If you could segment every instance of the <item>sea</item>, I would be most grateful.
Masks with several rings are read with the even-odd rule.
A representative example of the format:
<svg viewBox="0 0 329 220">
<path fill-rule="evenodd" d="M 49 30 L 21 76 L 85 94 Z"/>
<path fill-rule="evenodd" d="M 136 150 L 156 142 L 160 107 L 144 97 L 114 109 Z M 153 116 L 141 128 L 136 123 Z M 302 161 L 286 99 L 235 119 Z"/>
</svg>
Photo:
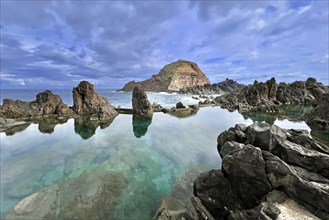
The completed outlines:
<svg viewBox="0 0 329 220">
<path fill-rule="evenodd" d="M 135 121 L 131 115 L 120 114 L 109 124 L 101 126 L 86 123 L 72 119 L 49 127 L 34 122 L 15 130 L 0 133 L 1 167 L 1 200 L 0 204 L 1 220 L 22 199 L 46 187 L 72 179 L 77 178 L 88 171 L 99 172 L 116 172 L 125 179 L 125 187 L 113 208 L 113 219 L 152 219 L 161 202 L 161 198 L 172 195 L 174 185 L 182 182 L 184 176 L 192 171 L 200 172 L 212 169 L 220 169 L 221 159 L 217 151 L 217 135 L 238 123 L 249 125 L 256 121 L 266 121 L 284 128 L 290 128 L 311 130 L 303 120 L 298 122 L 285 119 L 278 119 L 272 116 L 256 115 L 251 116 L 241 114 L 236 111 L 230 112 L 219 107 L 203 107 L 197 113 L 188 117 L 177 117 L 162 113 L 154 113 L 152 120 L 144 122 Z M 181 101 L 184 105 L 195 104 L 200 100 L 195 100 L 191 96 L 172 93 L 147 93 L 149 100 L 165 107 L 173 107 L 176 103 Z M 119 92 L 110 89 L 96 91 L 108 99 L 113 106 L 125 108 L 131 108 L 131 92 Z M 1 103 L 4 98 L 17 99 L 27 101 L 35 100 L 36 94 L 43 91 L 35 90 L 1 90 Z M 59 94 L 66 105 L 72 105 L 72 90 L 52 90 L 55 94 Z"/>
</svg>

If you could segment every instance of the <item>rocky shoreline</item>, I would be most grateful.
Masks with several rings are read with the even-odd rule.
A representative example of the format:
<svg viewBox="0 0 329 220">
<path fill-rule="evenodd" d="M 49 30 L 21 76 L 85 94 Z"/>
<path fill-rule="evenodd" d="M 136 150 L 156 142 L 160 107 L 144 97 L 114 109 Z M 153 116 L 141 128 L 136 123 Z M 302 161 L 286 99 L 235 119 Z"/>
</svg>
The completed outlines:
<svg viewBox="0 0 329 220">
<path fill-rule="evenodd" d="M 222 159 L 222 165 L 220 170 L 212 170 L 202 173 L 194 180 L 191 201 L 195 211 L 191 211 L 174 197 L 163 200 L 162 204 L 155 216 L 154 219 L 200 219 L 296 219 L 304 218 L 311 219 L 329 219 L 329 147 L 312 139 L 307 131 L 289 129 L 283 129 L 275 125 L 257 122 L 249 126 L 238 124 L 218 136 L 218 152 Z"/>
<path fill-rule="evenodd" d="M 238 124 L 219 135 L 217 139 L 217 148 L 222 161 L 220 170 L 210 170 L 199 175 L 192 171 L 179 182 L 175 184 L 172 196 L 164 197 L 161 205 L 153 219 L 297 219 L 306 217 L 310 219 L 329 219 L 329 146 L 313 139 L 307 131 L 290 129 L 283 129 L 279 126 L 256 122 L 249 126 Z M 83 81 L 72 90 L 74 103 L 72 108 L 63 103 L 61 98 L 48 90 L 37 95 L 35 101 L 30 102 L 16 101 L 5 99 L 0 109 L 0 131 L 15 133 L 15 128 L 24 130 L 29 124 L 35 122 L 39 124 L 39 130 L 45 133 L 51 133 L 57 123 L 64 123 L 70 118 L 74 118 L 75 131 L 84 139 L 88 139 L 94 134 L 97 127 L 105 128 L 110 125 L 115 117 L 120 113 L 128 113 L 133 115 L 133 134 L 138 138 L 146 134 L 148 126 L 152 123 L 153 112 L 162 112 L 177 117 L 187 117 L 197 113 L 199 107 L 216 105 L 232 111 L 237 110 L 248 117 L 252 117 L 251 113 L 258 112 L 301 120 L 306 120 L 308 125 L 315 128 L 324 129 L 328 128 L 329 107 L 328 102 L 329 89 L 311 77 L 305 82 L 296 82 L 289 84 L 277 84 L 274 78 L 265 83 L 255 82 L 252 86 L 242 87 L 230 86 L 233 92 L 229 93 L 200 102 L 199 105 L 186 106 L 182 103 L 177 103 L 175 107 L 167 109 L 158 104 L 150 103 L 144 90 L 139 87 L 134 87 L 132 95 L 132 103 L 133 109 L 115 109 L 108 100 L 96 93 L 92 84 Z M 25 218 L 30 216 L 39 216 L 44 217 L 57 215 L 47 203 L 42 213 L 35 213 L 39 209 L 32 204 L 37 204 L 41 206 L 44 196 L 48 197 L 59 188 L 65 188 L 65 185 L 58 184 L 44 189 L 24 199 L 10 212 L 6 218 Z M 287 108 L 295 105 L 306 106 L 313 110 L 298 116 L 287 116 Z M 54 204 L 63 203 L 69 206 L 62 197 L 53 197 Z M 91 211 L 88 215 L 98 209 L 87 199 Z M 109 205 L 113 204 L 112 197 L 116 199 L 118 195 L 112 196 L 109 191 Z M 103 215 L 107 217 L 111 215 L 109 211 Z M 80 209 L 82 204 L 78 203 L 76 209 Z M 64 211 L 57 207 L 58 212 Z M 101 185 L 103 180 L 96 183 Z M 95 193 L 95 197 L 101 197 Z M 106 202 L 106 198 L 101 198 Z"/>
</svg>

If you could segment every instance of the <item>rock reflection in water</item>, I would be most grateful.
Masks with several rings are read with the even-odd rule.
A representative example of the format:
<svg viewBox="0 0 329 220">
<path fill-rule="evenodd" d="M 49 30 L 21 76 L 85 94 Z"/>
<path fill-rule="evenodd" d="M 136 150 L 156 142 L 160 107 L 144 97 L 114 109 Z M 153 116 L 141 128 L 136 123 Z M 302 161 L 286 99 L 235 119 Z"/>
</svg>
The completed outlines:
<svg viewBox="0 0 329 220">
<path fill-rule="evenodd" d="M 55 126 L 59 124 L 63 124 L 67 122 L 68 120 L 68 118 L 46 118 L 36 122 L 39 123 L 38 126 L 39 131 L 42 133 L 50 134 L 54 132 L 54 130 Z"/>
<path fill-rule="evenodd" d="M 133 134 L 134 132 L 135 137 L 139 138 L 143 136 L 147 133 L 148 128 L 152 122 L 152 118 L 150 119 L 139 117 L 133 115 L 132 120 L 133 130 Z"/>
<path fill-rule="evenodd" d="M 265 122 L 271 125 L 273 125 L 277 118 L 276 116 L 271 115 L 263 113 L 255 112 L 243 112 L 241 113 L 245 120 L 246 119 L 250 119 L 254 122 L 258 121 L 259 122 Z"/>
<path fill-rule="evenodd" d="M 81 136 L 82 138 L 86 140 L 92 137 L 95 133 L 98 126 L 102 129 L 106 128 L 113 122 L 114 118 L 98 121 L 99 120 L 92 120 L 89 118 L 75 118 L 74 121 L 74 127 L 75 132 Z"/>
<path fill-rule="evenodd" d="M 28 123 L 20 125 L 19 125 L 6 129 L 5 132 L 6 135 L 9 136 L 15 135 L 15 134 L 23 131 L 27 129 L 31 124 L 32 123 Z"/>
</svg>

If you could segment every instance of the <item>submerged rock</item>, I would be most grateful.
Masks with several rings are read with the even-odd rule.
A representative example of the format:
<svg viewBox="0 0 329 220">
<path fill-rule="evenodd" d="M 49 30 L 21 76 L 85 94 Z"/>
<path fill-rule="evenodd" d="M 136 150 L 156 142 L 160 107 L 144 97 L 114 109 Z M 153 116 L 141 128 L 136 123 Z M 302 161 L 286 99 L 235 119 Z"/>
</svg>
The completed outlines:
<svg viewBox="0 0 329 220">
<path fill-rule="evenodd" d="M 149 101 L 145 92 L 142 88 L 138 87 L 135 87 L 133 90 L 132 97 L 132 101 L 133 113 L 135 117 L 149 118 L 150 120 L 153 116 L 153 109 L 151 104 Z"/>
<path fill-rule="evenodd" d="M 117 116 L 118 114 L 114 109 L 107 99 L 95 92 L 94 87 L 93 85 L 86 81 L 81 81 L 77 87 L 73 88 L 73 102 L 74 100 L 73 110 L 78 114 L 83 116 L 87 116 L 99 119 L 109 118 L 113 118 Z"/>
<path fill-rule="evenodd" d="M 125 186 L 125 181 L 122 176 L 116 173 L 106 171 L 94 170 L 83 174 L 76 178 L 52 185 L 41 190 L 23 199 L 5 216 L 5 219 L 56 219 L 111 219 L 114 205 L 119 198 Z"/>
</svg>

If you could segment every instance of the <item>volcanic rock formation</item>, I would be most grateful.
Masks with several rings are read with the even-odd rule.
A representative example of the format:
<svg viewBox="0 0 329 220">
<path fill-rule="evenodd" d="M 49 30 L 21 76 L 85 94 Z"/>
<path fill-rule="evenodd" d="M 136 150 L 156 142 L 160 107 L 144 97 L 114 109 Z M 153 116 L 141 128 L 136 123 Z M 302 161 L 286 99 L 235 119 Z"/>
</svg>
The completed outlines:
<svg viewBox="0 0 329 220">
<path fill-rule="evenodd" d="M 201 86 L 206 84 L 210 84 L 209 79 L 205 75 L 200 69 L 197 64 L 190 61 L 184 60 L 179 60 L 169 64 L 163 67 L 158 74 L 151 76 L 153 77 L 144 81 L 140 82 L 133 81 L 126 84 L 121 90 L 124 91 L 132 91 L 136 86 L 140 86 L 146 91 L 155 91 L 159 92 L 178 91 L 188 87 Z"/>
</svg>

